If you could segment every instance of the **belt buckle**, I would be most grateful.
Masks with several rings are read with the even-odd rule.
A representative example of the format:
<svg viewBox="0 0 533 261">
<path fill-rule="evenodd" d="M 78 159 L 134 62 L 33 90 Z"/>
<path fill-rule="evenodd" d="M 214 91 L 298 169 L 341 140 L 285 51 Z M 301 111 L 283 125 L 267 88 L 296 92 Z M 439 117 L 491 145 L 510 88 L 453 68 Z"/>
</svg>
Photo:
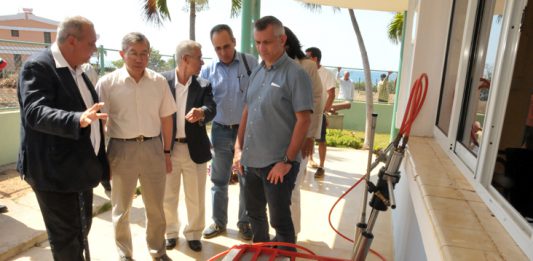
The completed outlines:
<svg viewBox="0 0 533 261">
<path fill-rule="evenodd" d="M 144 136 L 142 135 L 139 136 L 134 139 L 138 142 L 144 142 Z"/>
</svg>

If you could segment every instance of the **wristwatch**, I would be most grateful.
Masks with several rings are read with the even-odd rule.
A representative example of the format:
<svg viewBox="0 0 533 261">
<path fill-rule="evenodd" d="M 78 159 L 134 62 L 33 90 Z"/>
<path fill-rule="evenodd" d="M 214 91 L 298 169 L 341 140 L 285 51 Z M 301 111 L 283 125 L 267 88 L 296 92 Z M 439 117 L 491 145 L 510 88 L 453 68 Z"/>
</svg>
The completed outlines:
<svg viewBox="0 0 533 261">
<path fill-rule="evenodd" d="M 283 159 L 283 163 L 286 164 L 291 164 L 291 165 L 296 162 L 291 160 L 290 160 L 286 154 Z"/>
</svg>

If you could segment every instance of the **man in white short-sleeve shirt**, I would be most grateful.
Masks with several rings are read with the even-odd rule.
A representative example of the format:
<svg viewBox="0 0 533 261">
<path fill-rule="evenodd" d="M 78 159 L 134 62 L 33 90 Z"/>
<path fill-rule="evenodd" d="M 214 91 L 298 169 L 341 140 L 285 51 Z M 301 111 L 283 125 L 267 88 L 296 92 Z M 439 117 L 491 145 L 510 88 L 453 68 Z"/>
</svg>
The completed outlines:
<svg viewBox="0 0 533 261">
<path fill-rule="evenodd" d="M 316 136 L 316 142 L 318 143 L 319 157 L 319 164 L 312 162 L 309 164 L 313 167 L 317 168 L 314 177 L 317 178 L 322 178 L 325 174 L 324 166 L 326 155 L 327 150 L 326 143 L 326 130 L 327 126 L 326 113 L 330 111 L 332 105 L 335 98 L 335 88 L 336 84 L 335 77 L 332 72 L 321 65 L 321 58 L 322 54 L 320 49 L 315 47 L 311 47 L 306 50 L 306 54 L 317 64 L 319 76 L 320 76 L 324 90 L 323 92 L 322 105 L 323 114 L 322 121 L 320 126 L 319 131 Z M 310 158 L 312 159 L 312 155 Z"/>
<path fill-rule="evenodd" d="M 131 260 L 133 252 L 131 234 L 129 227 L 129 216 L 133 197 L 139 180 L 141 185 L 142 195 L 146 213 L 146 238 L 150 254 L 154 260 L 170 260 L 166 254 L 164 234 L 166 226 L 163 207 L 166 176 L 172 169 L 170 154 L 172 138 L 172 115 L 176 110 L 176 106 L 166 80 L 163 76 L 147 68 L 148 60 L 150 53 L 150 45 L 148 39 L 140 33 L 130 33 L 123 37 L 121 55 L 125 62 L 124 67 L 102 77 L 99 81 L 96 88 L 101 100 L 106 103 L 102 110 L 110 114 L 107 123 L 107 134 L 110 138 L 108 149 L 108 155 L 111 167 L 113 188 L 111 193 L 112 211 L 112 217 L 115 234 L 115 240 L 121 260 Z"/>
</svg>

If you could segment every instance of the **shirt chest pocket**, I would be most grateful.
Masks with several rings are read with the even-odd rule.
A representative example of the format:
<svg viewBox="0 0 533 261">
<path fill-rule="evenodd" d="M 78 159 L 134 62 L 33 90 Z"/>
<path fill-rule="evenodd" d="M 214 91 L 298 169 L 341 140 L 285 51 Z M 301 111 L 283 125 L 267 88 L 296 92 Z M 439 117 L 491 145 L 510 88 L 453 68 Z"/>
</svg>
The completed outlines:
<svg viewBox="0 0 533 261">
<path fill-rule="evenodd" d="M 265 87 L 268 87 L 269 91 L 267 96 L 271 104 L 276 104 L 282 101 L 282 102 L 289 101 L 291 93 L 288 85 L 287 85 L 285 81 L 274 80 L 269 82 L 267 82 Z"/>
</svg>

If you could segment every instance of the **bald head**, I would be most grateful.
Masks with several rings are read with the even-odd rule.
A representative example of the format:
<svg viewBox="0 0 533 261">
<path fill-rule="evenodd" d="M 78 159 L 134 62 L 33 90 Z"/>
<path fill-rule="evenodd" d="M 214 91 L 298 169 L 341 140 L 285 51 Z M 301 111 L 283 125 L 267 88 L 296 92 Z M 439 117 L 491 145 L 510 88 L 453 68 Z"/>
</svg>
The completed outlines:
<svg viewBox="0 0 533 261">
<path fill-rule="evenodd" d="M 81 16 L 76 16 L 72 17 L 68 17 L 58 25 L 56 42 L 59 44 L 65 43 L 69 36 L 73 36 L 79 40 L 82 38 L 84 29 L 89 27 L 90 28 L 95 28 L 92 22 L 86 18 Z"/>
</svg>

